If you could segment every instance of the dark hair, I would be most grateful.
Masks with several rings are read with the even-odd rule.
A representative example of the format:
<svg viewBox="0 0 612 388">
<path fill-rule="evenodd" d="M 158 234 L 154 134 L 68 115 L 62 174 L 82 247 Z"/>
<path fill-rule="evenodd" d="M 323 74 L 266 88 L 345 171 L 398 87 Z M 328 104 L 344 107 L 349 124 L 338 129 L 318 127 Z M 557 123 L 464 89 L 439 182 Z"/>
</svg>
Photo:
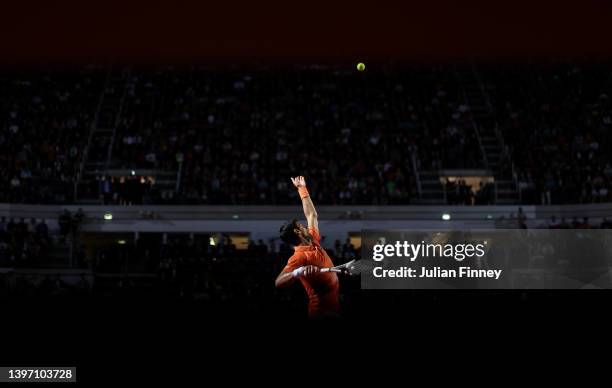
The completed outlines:
<svg viewBox="0 0 612 388">
<path fill-rule="evenodd" d="M 297 220 L 293 219 L 284 223 L 279 229 L 280 239 L 287 244 L 295 246 L 299 245 L 301 240 L 300 240 L 299 236 L 294 232 L 297 227 Z"/>
</svg>

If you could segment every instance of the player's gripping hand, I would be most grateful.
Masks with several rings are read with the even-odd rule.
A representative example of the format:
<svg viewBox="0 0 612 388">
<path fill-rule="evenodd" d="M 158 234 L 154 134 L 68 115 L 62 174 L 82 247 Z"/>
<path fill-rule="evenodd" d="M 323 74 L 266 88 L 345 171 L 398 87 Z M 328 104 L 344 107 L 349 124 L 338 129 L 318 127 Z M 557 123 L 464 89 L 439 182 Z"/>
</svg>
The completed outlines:
<svg viewBox="0 0 612 388">
<path fill-rule="evenodd" d="M 299 177 L 291 178 L 291 179 L 296 188 L 306 187 L 305 178 L 302 176 L 297 176 Z"/>
<path fill-rule="evenodd" d="M 312 275 L 313 274 L 320 272 L 320 268 L 316 266 L 312 265 L 306 265 L 308 266 L 303 266 L 298 268 L 293 271 L 293 277 L 300 277 L 304 276 L 307 277 Z"/>
</svg>

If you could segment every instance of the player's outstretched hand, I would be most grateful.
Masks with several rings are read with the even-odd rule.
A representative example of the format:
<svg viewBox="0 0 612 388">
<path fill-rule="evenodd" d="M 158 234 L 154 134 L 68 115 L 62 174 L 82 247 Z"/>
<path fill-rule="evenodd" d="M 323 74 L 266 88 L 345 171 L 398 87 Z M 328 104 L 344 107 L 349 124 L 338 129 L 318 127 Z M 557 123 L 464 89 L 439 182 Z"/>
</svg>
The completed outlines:
<svg viewBox="0 0 612 388">
<path fill-rule="evenodd" d="M 296 188 L 304 187 L 306 186 L 305 179 L 303 176 L 297 176 L 299 177 L 291 178 L 291 179 Z"/>
</svg>

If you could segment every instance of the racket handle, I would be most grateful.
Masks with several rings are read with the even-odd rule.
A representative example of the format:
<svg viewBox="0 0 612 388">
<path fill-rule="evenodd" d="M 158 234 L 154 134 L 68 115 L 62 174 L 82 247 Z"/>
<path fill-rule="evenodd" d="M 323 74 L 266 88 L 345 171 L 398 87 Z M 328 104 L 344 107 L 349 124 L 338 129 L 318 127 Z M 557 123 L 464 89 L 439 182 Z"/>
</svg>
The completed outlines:
<svg viewBox="0 0 612 388">
<path fill-rule="evenodd" d="M 337 268 L 321 268 L 319 272 L 323 273 L 326 272 L 335 272 L 339 273 L 343 271 L 342 270 Z"/>
</svg>

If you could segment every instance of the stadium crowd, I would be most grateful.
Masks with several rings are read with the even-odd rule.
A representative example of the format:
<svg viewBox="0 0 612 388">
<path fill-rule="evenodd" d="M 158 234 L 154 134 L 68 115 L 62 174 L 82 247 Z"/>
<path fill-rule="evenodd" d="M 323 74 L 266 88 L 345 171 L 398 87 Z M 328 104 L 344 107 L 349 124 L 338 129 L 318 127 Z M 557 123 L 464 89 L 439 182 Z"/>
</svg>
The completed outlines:
<svg viewBox="0 0 612 388">
<path fill-rule="evenodd" d="M 47 220 L 43 218 L 39 219 L 33 218 L 29 219 L 1 216 L 0 221 L 0 268 L 27 268 L 46 267 L 57 264 L 61 267 L 71 266 L 71 262 L 84 264 L 84 248 L 80 236 L 80 230 L 85 216 L 80 208 L 77 212 L 73 213 L 66 210 L 59 215 L 57 219 L 59 227 L 58 234 L 50 233 Z M 55 248 L 61 250 L 58 263 L 53 263 L 50 257 Z"/>
<path fill-rule="evenodd" d="M 4 73 L 0 74 L 0 202 L 24 203 L 69 203 L 74 201 L 74 185 L 76 181 L 99 96 L 102 89 L 103 73 L 94 68 L 81 68 L 77 70 L 69 69 L 59 70 L 51 69 Z"/>
<path fill-rule="evenodd" d="M 44 262 L 51 242 L 49 236 L 48 227 L 45 220 L 32 219 L 28 221 L 23 218 L 17 220 L 13 218 L 7 218 L 3 216 L 0 220 L 0 267 L 36 267 Z"/>
<path fill-rule="evenodd" d="M 424 128 L 430 118 L 434 133 L 439 130 L 437 121 L 452 122 L 451 111 L 457 103 L 443 89 L 436 90 L 435 76 L 422 70 L 423 80 L 414 75 L 387 80 L 383 74 L 360 78 L 349 72 L 303 69 L 299 72 L 283 71 L 271 78 L 267 72 L 251 73 L 238 72 L 213 74 L 197 68 L 166 73 L 134 73 L 121 128 L 122 141 L 117 144 L 118 165 L 124 168 L 154 168 L 181 171 L 181 191 L 175 200 L 188 203 L 281 204 L 291 202 L 286 177 L 299 170 L 311 177 L 320 204 L 363 204 L 408 203 L 415 193 L 413 155 L 419 137 L 430 139 Z M 416 80 L 433 95 L 416 98 L 414 90 L 407 87 Z M 430 157 L 432 164 L 441 165 L 440 154 L 434 151 Z M 458 129 L 451 133 L 457 139 L 463 133 Z M 150 113 L 150 104 L 156 104 L 160 108 Z M 433 102 L 424 104 L 420 98 L 429 98 Z"/>
<path fill-rule="evenodd" d="M 103 203 L 272 204 L 294 203 L 286 177 L 298 172 L 309 177 L 318 204 L 407 204 L 417 197 L 417 171 L 483 167 L 483 157 L 474 126 L 475 118 L 463 95 L 460 73 L 471 71 L 458 66 L 415 66 L 398 69 L 390 65 L 360 73 L 335 68 L 311 66 L 295 69 L 239 68 L 223 71 L 203 67 L 179 68 L 133 69 L 126 81 L 126 93 L 111 153 L 111 168 L 154 171 L 146 176 L 109 177 L 99 174 L 93 190 Z M 587 203 L 610 201 L 611 152 L 610 129 L 610 76 L 605 67 L 558 64 L 512 68 L 479 69 L 493 106 L 492 115 L 505 141 L 511 159 L 503 158 L 505 168 L 510 169 L 512 160 L 522 194 L 521 203 Z M 0 74 L 0 202 L 71 203 L 100 94 L 104 88 L 105 69 L 88 69 Z M 457 186 L 448 199 L 455 204 L 483 204 L 492 202 L 491 187 L 473 199 L 470 191 Z M 179 190 L 162 190 L 154 178 L 155 171 L 173 172 L 179 179 Z"/>
<path fill-rule="evenodd" d="M 607 66 L 581 66 L 573 64 L 556 64 L 545 66 L 516 67 L 509 69 L 490 71 L 488 82 L 494 86 L 493 98 L 496 109 L 498 123 L 511 152 L 521 187 L 524 192 L 523 203 L 549 204 L 609 202 L 612 173 L 612 138 L 609 134 L 612 127 L 612 103 L 610 93 L 612 89 L 612 77 Z"/>
</svg>

